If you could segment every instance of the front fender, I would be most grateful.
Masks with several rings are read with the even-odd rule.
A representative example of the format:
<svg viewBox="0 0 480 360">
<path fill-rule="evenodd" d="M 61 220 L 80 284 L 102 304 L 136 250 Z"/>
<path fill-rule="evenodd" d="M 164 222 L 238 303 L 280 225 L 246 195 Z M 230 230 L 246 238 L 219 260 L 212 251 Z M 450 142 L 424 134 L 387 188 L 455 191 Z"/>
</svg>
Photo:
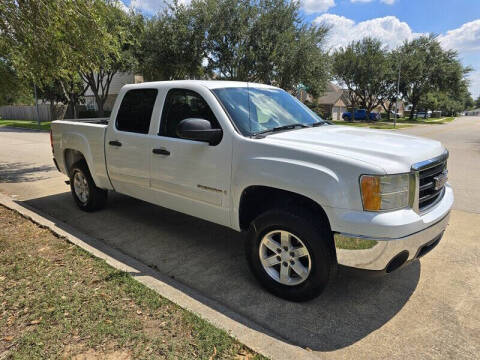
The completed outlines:
<svg viewBox="0 0 480 360">
<path fill-rule="evenodd" d="M 263 186 L 291 192 L 311 199 L 323 208 L 330 220 L 330 209 L 337 207 L 353 207 L 359 200 L 352 199 L 352 189 L 358 192 L 358 179 L 346 178 L 342 177 L 334 170 L 326 166 L 311 162 L 297 159 L 274 157 L 254 157 L 242 162 L 233 172 L 232 191 L 234 211 L 232 221 L 233 227 L 239 229 L 239 212 L 241 197 L 245 189 L 251 186 Z M 356 205 L 361 206 L 361 203 Z"/>
</svg>

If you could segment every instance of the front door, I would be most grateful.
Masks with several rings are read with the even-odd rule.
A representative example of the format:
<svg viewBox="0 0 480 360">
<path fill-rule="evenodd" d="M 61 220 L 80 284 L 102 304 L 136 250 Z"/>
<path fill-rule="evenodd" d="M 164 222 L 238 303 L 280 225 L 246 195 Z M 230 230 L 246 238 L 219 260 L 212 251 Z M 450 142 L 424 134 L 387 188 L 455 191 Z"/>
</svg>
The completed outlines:
<svg viewBox="0 0 480 360">
<path fill-rule="evenodd" d="M 220 124 L 208 103 L 200 93 L 185 89 L 170 89 L 167 94 L 162 113 L 159 133 L 151 151 L 151 187 L 157 202 L 169 208 L 225 225 L 229 225 L 228 207 L 227 200 L 230 171 L 231 143 L 224 138 L 218 145 L 212 146 L 205 142 L 193 141 L 179 138 L 176 133 L 176 127 L 181 120 L 188 118 L 200 118 L 210 121 L 212 128 L 219 128 Z"/>
</svg>

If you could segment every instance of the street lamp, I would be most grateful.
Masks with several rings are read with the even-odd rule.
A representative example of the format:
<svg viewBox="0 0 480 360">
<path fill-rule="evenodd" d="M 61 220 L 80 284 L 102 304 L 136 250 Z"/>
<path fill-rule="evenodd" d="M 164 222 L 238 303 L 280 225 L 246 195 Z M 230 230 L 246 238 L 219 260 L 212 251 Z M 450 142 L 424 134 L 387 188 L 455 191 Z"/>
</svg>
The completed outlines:
<svg viewBox="0 0 480 360">
<path fill-rule="evenodd" d="M 398 106 L 399 88 L 400 83 L 401 65 L 401 61 L 399 64 L 398 74 L 397 87 L 397 95 L 395 101 L 395 109 L 394 124 L 394 128 L 396 128 L 396 123 L 398 110 Z"/>
</svg>

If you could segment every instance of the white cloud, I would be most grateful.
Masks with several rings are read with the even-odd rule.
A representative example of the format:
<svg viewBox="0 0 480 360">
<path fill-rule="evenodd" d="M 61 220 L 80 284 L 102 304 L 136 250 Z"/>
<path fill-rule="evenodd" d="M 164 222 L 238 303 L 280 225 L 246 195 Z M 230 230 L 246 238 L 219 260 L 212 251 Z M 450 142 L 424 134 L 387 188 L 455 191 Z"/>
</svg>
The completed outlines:
<svg viewBox="0 0 480 360">
<path fill-rule="evenodd" d="M 439 39 L 443 47 L 449 49 L 454 49 L 460 52 L 467 52 L 480 51 L 480 19 L 464 24 L 460 27 L 456 29 L 448 31 L 445 35 L 440 36 Z"/>
<path fill-rule="evenodd" d="M 307 14 L 318 13 L 322 13 L 335 6 L 335 1 L 333 0 L 303 0 L 302 3 L 302 7 Z"/>
<path fill-rule="evenodd" d="M 350 0 L 352 4 L 353 3 L 369 3 L 375 0 Z M 394 4 L 396 0 L 380 0 L 380 2 L 390 5 Z"/>
<path fill-rule="evenodd" d="M 121 1 L 119 0 L 117 0 L 113 2 L 114 6 L 115 6 L 121 10 L 127 13 L 129 12 L 129 8 Z"/>
<path fill-rule="evenodd" d="M 475 100 L 476 99 L 480 96 L 480 71 L 473 71 L 473 72 L 469 74 L 468 78 L 469 82 L 469 90 Z"/>
<path fill-rule="evenodd" d="M 327 48 L 337 48 L 347 46 L 350 42 L 360 40 L 365 37 L 372 37 L 380 40 L 391 49 L 399 46 L 406 40 L 410 40 L 423 34 L 413 32 L 407 23 L 401 21 L 397 18 L 393 16 L 389 16 L 381 18 L 376 18 L 356 23 L 352 20 L 345 17 L 332 14 L 323 14 L 314 20 L 314 24 L 324 24 L 330 27 L 331 29 L 328 35 Z"/>
<path fill-rule="evenodd" d="M 157 14 L 157 13 L 165 8 L 166 3 L 173 1 L 171 0 L 131 0 L 130 7 L 138 11 L 151 15 Z M 192 0 L 179 0 L 178 2 L 181 4 L 189 4 Z"/>
</svg>

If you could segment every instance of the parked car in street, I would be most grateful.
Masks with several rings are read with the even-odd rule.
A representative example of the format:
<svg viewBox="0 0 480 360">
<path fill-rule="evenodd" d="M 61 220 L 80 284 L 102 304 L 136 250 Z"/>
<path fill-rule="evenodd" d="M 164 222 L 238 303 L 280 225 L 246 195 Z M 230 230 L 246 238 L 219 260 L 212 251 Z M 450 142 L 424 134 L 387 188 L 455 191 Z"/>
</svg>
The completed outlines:
<svg viewBox="0 0 480 360">
<path fill-rule="evenodd" d="M 353 112 L 344 112 L 342 115 L 343 120 L 346 121 L 351 121 L 355 120 L 364 121 L 376 121 L 380 119 L 381 118 L 379 113 L 374 112 L 370 112 L 370 114 L 368 114 L 367 110 L 363 109 L 356 109 L 354 112 L 354 119 L 352 113 Z"/>
<path fill-rule="evenodd" d="M 430 111 L 425 112 L 425 111 L 418 112 L 415 114 L 415 118 L 429 118 L 431 117 L 432 111 L 428 110 Z"/>
<path fill-rule="evenodd" d="M 251 269 L 261 284 L 277 296 L 296 301 L 307 300 L 319 295 L 334 276 L 338 265 L 381 273 L 389 273 L 425 255 L 438 244 L 446 228 L 454 197 L 452 189 L 447 182 L 447 150 L 437 141 L 391 132 L 332 125 L 323 120 L 290 94 L 273 86 L 230 81 L 168 81 L 126 85 L 120 91 L 109 119 L 65 120 L 52 122 L 51 138 L 54 161 L 58 169 L 68 177 L 73 198 L 80 209 L 87 211 L 99 210 L 106 204 L 108 191 L 114 191 L 210 221 L 246 233 L 246 256 Z"/>
</svg>

